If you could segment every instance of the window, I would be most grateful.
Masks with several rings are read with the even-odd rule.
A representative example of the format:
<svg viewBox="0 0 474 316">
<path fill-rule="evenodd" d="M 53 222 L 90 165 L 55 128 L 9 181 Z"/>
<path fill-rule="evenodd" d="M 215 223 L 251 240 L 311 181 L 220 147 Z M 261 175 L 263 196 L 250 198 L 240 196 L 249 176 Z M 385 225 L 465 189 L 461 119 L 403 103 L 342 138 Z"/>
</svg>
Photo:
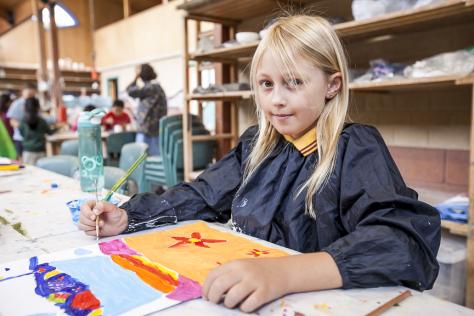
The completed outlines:
<svg viewBox="0 0 474 316">
<path fill-rule="evenodd" d="M 55 18 L 56 24 L 58 28 L 66 28 L 80 25 L 76 17 L 70 10 L 66 8 L 66 6 L 60 3 L 57 3 L 54 8 Z M 46 28 L 49 28 L 50 20 L 49 11 L 46 7 L 42 11 L 42 16 L 43 22 Z"/>
</svg>

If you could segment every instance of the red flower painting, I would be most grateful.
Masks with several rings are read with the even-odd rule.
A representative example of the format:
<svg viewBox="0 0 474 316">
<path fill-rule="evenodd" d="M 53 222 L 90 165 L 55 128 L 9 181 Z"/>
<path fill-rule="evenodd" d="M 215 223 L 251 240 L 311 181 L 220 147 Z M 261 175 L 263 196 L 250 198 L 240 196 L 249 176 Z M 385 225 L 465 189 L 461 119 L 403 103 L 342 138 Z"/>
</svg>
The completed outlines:
<svg viewBox="0 0 474 316">
<path fill-rule="evenodd" d="M 209 246 L 205 243 L 213 243 L 226 242 L 226 240 L 208 239 L 206 239 L 202 238 L 200 233 L 198 232 L 193 232 L 190 237 L 170 237 L 178 241 L 180 241 L 168 247 L 170 248 L 173 247 L 177 247 L 181 245 L 189 244 L 193 244 L 196 246 L 200 247 L 209 248 Z"/>
<path fill-rule="evenodd" d="M 251 251 L 246 254 L 251 255 L 255 256 L 253 257 L 258 257 L 264 254 L 269 254 L 269 251 L 264 250 L 252 249 Z"/>
</svg>

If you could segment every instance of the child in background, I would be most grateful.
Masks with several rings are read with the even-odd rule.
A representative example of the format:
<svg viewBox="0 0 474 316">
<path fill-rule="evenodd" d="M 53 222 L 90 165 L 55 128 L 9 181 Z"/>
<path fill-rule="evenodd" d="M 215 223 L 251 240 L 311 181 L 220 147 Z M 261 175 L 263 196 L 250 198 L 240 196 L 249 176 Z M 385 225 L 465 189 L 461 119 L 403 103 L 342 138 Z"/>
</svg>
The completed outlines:
<svg viewBox="0 0 474 316">
<path fill-rule="evenodd" d="M 113 130 L 116 125 L 120 126 L 122 131 L 126 131 L 126 127 L 131 121 L 129 116 L 124 110 L 124 102 L 121 100 L 114 100 L 111 111 L 106 114 L 102 119 L 102 124 L 107 132 Z"/>
<path fill-rule="evenodd" d="M 265 303 L 290 293 L 337 288 L 343 289 L 401 285 L 420 290 L 431 289 L 439 270 L 436 256 L 440 242 L 440 218 L 436 209 L 417 199 L 417 193 L 406 186 L 380 134 L 374 127 L 347 123 L 349 96 L 347 63 L 342 45 L 331 25 L 322 18 L 301 15 L 277 19 L 257 47 L 251 64 L 250 79 L 257 107 L 258 126 L 247 129 L 234 149 L 192 182 L 179 184 L 160 195 L 149 193 L 137 194 L 118 208 L 110 203 L 90 201 L 81 208 L 80 228 L 90 236 L 95 236 L 95 217 L 100 215 L 100 236 L 108 236 L 136 231 L 171 223 L 195 219 L 224 222 L 230 220 L 234 230 L 305 253 L 288 257 L 236 260 L 217 267 L 208 274 L 203 289 L 203 297 L 214 303 L 222 302 L 229 308 L 239 307 L 246 312 L 253 311 Z"/>
<path fill-rule="evenodd" d="M 5 93 L 5 94 L 0 95 L 0 118 L 2 121 L 10 136 L 11 138 L 13 135 L 13 128 L 7 115 L 8 110 L 12 101 L 10 95 Z"/>
<path fill-rule="evenodd" d="M 40 115 L 40 107 L 39 100 L 33 96 L 25 100 L 24 109 L 24 117 L 19 127 L 20 134 L 23 138 L 23 151 L 22 155 L 23 163 L 34 165 L 41 158 L 46 156 L 46 145 L 45 134 L 53 134 L 55 130 L 51 129 L 44 119 Z"/>
</svg>

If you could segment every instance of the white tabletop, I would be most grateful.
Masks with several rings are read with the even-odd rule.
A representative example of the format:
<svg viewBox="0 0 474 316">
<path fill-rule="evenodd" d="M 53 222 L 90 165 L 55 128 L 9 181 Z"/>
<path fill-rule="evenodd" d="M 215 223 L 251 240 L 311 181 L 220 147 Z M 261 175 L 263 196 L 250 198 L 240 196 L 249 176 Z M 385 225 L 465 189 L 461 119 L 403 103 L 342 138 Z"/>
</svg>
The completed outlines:
<svg viewBox="0 0 474 316">
<path fill-rule="evenodd" d="M 36 255 L 53 252 L 64 249 L 83 246 L 95 243 L 95 238 L 83 234 L 73 223 L 66 203 L 74 199 L 85 197 L 93 198 L 93 195 L 81 192 L 78 181 L 34 167 L 28 166 L 24 170 L 12 172 L 0 172 L 0 263 L 23 259 Z M 259 310 L 258 315 L 299 315 L 295 312 L 305 315 L 364 315 L 407 289 L 402 287 L 383 288 L 348 290 L 337 290 L 314 292 L 290 295 L 270 303 Z M 474 311 L 452 303 L 438 299 L 428 294 L 411 290 L 412 296 L 387 311 L 384 315 L 474 315 Z M 230 310 L 220 305 L 216 305 L 200 299 L 184 303 L 154 314 L 159 315 L 244 315 L 237 310 Z M 12 227 L 17 223 L 21 223 L 22 234 Z M 225 226 L 215 226 L 219 229 L 228 230 Z M 265 241 L 257 240 L 265 245 L 272 245 Z M 125 201 L 127 197 L 117 196 L 120 200 Z M 170 227 L 162 227 L 155 230 L 167 229 Z M 251 239 L 257 239 L 241 235 Z"/>
</svg>

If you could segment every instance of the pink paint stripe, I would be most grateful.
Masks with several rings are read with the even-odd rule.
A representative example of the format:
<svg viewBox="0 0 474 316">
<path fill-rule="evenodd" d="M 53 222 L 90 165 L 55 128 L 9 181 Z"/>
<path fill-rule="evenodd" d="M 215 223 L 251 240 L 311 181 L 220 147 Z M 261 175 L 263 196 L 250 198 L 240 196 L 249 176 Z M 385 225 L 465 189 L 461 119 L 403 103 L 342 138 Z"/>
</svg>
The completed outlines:
<svg viewBox="0 0 474 316">
<path fill-rule="evenodd" d="M 201 297 L 202 293 L 202 289 L 201 285 L 197 282 L 180 275 L 179 278 L 179 284 L 174 291 L 167 295 L 167 299 L 168 298 L 179 301 L 186 301 L 194 299 Z"/>
<path fill-rule="evenodd" d="M 116 239 L 111 241 L 99 243 L 99 247 L 102 252 L 103 253 L 107 255 L 113 255 L 111 254 L 120 255 L 139 255 L 135 250 L 131 248 L 127 245 L 120 239 Z"/>
</svg>

